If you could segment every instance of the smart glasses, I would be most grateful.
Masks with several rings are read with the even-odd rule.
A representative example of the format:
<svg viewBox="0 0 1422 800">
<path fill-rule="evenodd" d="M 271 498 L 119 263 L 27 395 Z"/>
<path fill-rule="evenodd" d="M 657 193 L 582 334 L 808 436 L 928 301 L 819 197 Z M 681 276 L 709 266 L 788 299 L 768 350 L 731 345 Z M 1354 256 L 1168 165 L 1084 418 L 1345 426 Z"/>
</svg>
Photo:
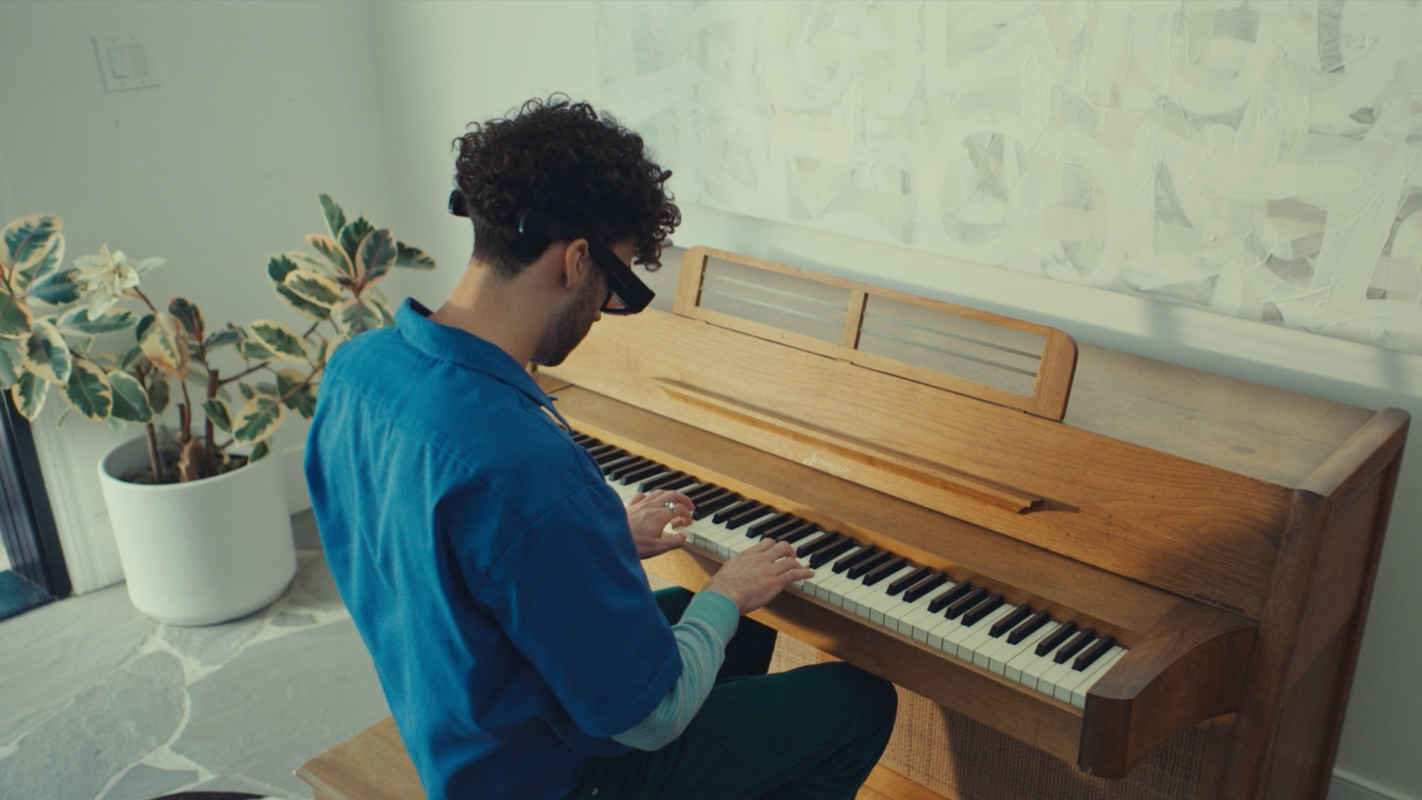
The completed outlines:
<svg viewBox="0 0 1422 800">
<path fill-rule="evenodd" d="M 605 277 L 608 287 L 608 293 L 601 307 L 603 313 L 621 315 L 635 314 L 645 309 L 654 296 L 654 292 L 636 276 L 631 267 L 614 254 L 612 250 L 599 242 L 588 239 L 589 253 Z M 556 237 L 550 232 L 556 228 L 537 212 L 524 212 L 519 216 L 517 228 L 520 247 L 528 251 L 539 250 Z M 457 216 L 468 217 L 469 213 L 461 192 L 456 188 L 449 196 L 449 212 Z"/>
</svg>

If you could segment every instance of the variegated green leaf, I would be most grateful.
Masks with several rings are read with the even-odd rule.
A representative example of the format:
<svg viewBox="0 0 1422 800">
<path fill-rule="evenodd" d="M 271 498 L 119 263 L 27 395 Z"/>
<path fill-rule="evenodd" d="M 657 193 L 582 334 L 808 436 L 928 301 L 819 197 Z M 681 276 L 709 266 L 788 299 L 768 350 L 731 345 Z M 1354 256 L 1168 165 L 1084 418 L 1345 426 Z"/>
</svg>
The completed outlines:
<svg viewBox="0 0 1422 800">
<path fill-rule="evenodd" d="M 234 440 L 244 444 L 250 444 L 265 440 L 281 425 L 285 417 L 285 410 L 280 404 L 270 397 L 259 395 L 248 401 L 233 422 L 234 427 L 232 433 Z"/>
<path fill-rule="evenodd" d="M 294 270 L 288 274 L 282 284 L 304 299 L 315 305 L 328 309 L 346 297 L 340 284 L 325 275 L 310 270 Z"/>
<path fill-rule="evenodd" d="M 345 215 L 342 209 L 329 195 L 322 193 L 319 197 L 322 207 L 324 216 L 332 236 L 338 236 L 345 225 Z"/>
<path fill-rule="evenodd" d="M 52 238 L 58 235 L 63 223 L 58 216 L 36 214 L 17 218 L 6 225 L 0 235 L 5 243 L 8 265 L 17 268 L 23 268 L 49 246 Z"/>
<path fill-rule="evenodd" d="M 285 359 L 305 363 L 309 359 L 305 344 L 300 334 L 290 327 L 271 320 L 260 320 L 252 323 L 247 327 L 254 336 L 277 356 Z"/>
<path fill-rule="evenodd" d="M 204 344 L 205 349 L 209 351 L 222 347 L 236 344 L 242 340 L 242 332 L 229 323 L 228 327 L 209 335 Z"/>
<path fill-rule="evenodd" d="M 182 327 L 194 340 L 201 342 L 205 334 L 205 321 L 201 310 L 188 299 L 181 297 L 175 297 L 170 301 L 169 312 L 180 323 Z"/>
<path fill-rule="evenodd" d="M 323 367 L 329 358 L 332 346 L 332 342 L 327 339 L 321 339 L 315 347 L 313 363 L 316 367 Z"/>
<path fill-rule="evenodd" d="M 262 441 L 255 446 L 251 452 L 248 459 L 248 463 L 254 463 L 266 457 L 270 454 L 270 447 L 268 441 Z"/>
<path fill-rule="evenodd" d="M 373 306 L 370 301 L 363 298 L 351 298 L 332 308 L 332 318 L 341 334 L 349 339 L 363 332 L 381 327 L 381 316 L 378 309 Z"/>
<path fill-rule="evenodd" d="M 30 286 L 27 293 L 30 298 L 37 299 L 50 305 L 60 306 L 77 301 L 80 295 L 80 289 L 74 278 L 76 270 L 71 268 L 62 270 L 38 280 Z"/>
<path fill-rule="evenodd" d="M 267 269 L 269 277 L 275 282 L 280 284 L 288 273 L 298 268 L 295 262 L 290 258 L 288 254 L 283 253 L 270 257 Z"/>
<path fill-rule="evenodd" d="M 136 341 L 142 341 L 155 319 L 154 314 L 148 314 L 141 318 L 135 329 Z"/>
<path fill-rule="evenodd" d="M 307 243 L 323 255 L 328 262 L 327 271 L 333 271 L 337 274 L 349 277 L 354 277 L 356 273 L 351 260 L 339 243 L 333 238 L 317 234 L 308 234 L 306 238 Z"/>
<path fill-rule="evenodd" d="M 68 346 L 59 330 L 49 322 L 42 320 L 35 323 L 32 333 L 25 341 L 22 347 L 22 356 L 24 368 L 45 380 L 63 386 L 68 382 L 73 366 L 73 361 Z"/>
<path fill-rule="evenodd" d="M 22 360 L 22 355 L 19 342 L 7 339 L 0 339 L 0 388 L 8 389 L 16 383 L 23 373 Z"/>
<path fill-rule="evenodd" d="M 87 362 L 79 361 L 74 364 L 66 386 L 66 397 L 71 405 L 76 411 L 90 420 L 99 421 L 109 417 L 113 405 L 112 394 L 103 372 Z"/>
<path fill-rule="evenodd" d="M 111 390 L 113 403 L 110 415 L 115 418 L 133 422 L 146 423 L 152 420 L 153 412 L 148 395 L 138 380 L 125 372 L 115 370 L 107 373 L 107 379 Z"/>
<path fill-rule="evenodd" d="M 122 355 L 118 362 L 118 368 L 124 371 L 130 370 L 139 360 L 143 354 L 140 346 L 134 345 Z"/>
<path fill-rule="evenodd" d="M 249 385 L 245 383 L 239 383 L 238 387 L 245 400 L 250 400 L 257 395 L 257 392 Z"/>
<path fill-rule="evenodd" d="M 158 313 L 139 341 L 145 355 L 152 364 L 165 374 L 179 379 L 186 373 L 189 361 L 187 338 L 181 330 L 181 323 L 171 313 Z"/>
<path fill-rule="evenodd" d="M 261 342 L 254 339 L 245 339 L 238 346 L 238 352 L 245 359 L 256 361 L 264 361 L 276 358 L 275 354 Z"/>
<path fill-rule="evenodd" d="M 363 240 L 374 228 L 363 216 L 353 221 L 348 222 L 342 229 L 337 239 L 340 245 L 351 259 L 353 263 L 357 263 L 357 252 Z"/>
<path fill-rule="evenodd" d="M 31 313 L 24 303 L 11 295 L 0 290 L 0 338 L 13 339 L 27 339 L 33 328 L 34 323 Z"/>
<path fill-rule="evenodd" d="M 397 242 L 397 256 L 394 266 L 420 270 L 431 270 L 435 268 L 436 264 L 433 258 L 418 248 L 409 246 L 402 242 Z"/>
<path fill-rule="evenodd" d="M 22 290 L 36 281 L 52 275 L 59 267 L 65 253 L 65 244 L 63 236 L 56 233 L 49 239 L 44 248 L 32 252 L 27 260 L 15 266 L 15 286 Z"/>
<path fill-rule="evenodd" d="M 125 310 L 114 313 L 105 314 L 96 320 L 90 319 L 88 307 L 82 307 L 68 312 L 59 317 L 57 324 L 62 328 L 89 335 L 99 335 L 125 329 L 134 325 L 136 320 L 132 312 Z"/>
<path fill-rule="evenodd" d="M 170 389 L 168 381 L 165 377 L 158 375 L 150 386 L 148 392 L 148 398 L 150 407 L 154 416 L 161 415 L 167 408 L 170 401 Z"/>
<path fill-rule="evenodd" d="M 208 419 L 213 423 L 216 428 L 226 433 L 231 433 L 232 425 L 230 413 L 226 403 L 219 399 L 214 398 L 205 402 L 203 407 Z"/>
<path fill-rule="evenodd" d="M 379 229 L 368 234 L 360 244 L 355 260 L 358 281 L 363 285 L 374 282 L 387 273 L 395 261 L 396 255 L 395 239 L 388 229 Z"/>
<path fill-rule="evenodd" d="M 49 383 L 30 372 L 26 372 L 10 390 L 14 405 L 21 415 L 32 422 L 38 417 L 42 410 L 48 391 Z"/>
<path fill-rule="evenodd" d="M 309 419 L 314 415 L 316 403 L 316 384 L 309 376 L 294 370 L 283 370 L 278 373 L 277 388 L 286 407 L 301 414 L 305 418 Z"/>
<path fill-rule="evenodd" d="M 317 305 L 304 298 L 295 292 L 290 287 L 280 284 L 275 287 L 277 293 L 294 309 L 303 315 L 318 321 L 327 319 L 330 314 L 330 308 Z"/>
</svg>

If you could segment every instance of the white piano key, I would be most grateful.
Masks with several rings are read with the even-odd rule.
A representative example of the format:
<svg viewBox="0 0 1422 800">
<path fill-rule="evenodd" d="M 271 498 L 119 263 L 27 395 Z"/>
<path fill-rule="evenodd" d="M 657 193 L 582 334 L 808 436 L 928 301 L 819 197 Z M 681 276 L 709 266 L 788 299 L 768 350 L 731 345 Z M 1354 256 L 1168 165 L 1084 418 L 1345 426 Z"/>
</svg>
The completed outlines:
<svg viewBox="0 0 1422 800">
<path fill-rule="evenodd" d="M 959 628 L 950 635 L 945 637 L 945 642 L 951 642 L 953 646 L 952 653 L 962 660 L 971 662 L 973 657 L 972 651 L 967 646 L 968 642 L 976 638 L 982 626 L 989 623 L 1002 614 L 1002 608 L 998 608 L 972 626 L 962 624 L 963 615 L 958 618 Z M 949 650 L 945 645 L 945 651 Z"/>
<path fill-rule="evenodd" d="M 894 611 L 893 626 L 899 633 L 912 638 L 913 634 L 912 621 L 917 618 L 919 612 L 925 610 L 932 600 L 933 592 L 927 592 L 911 603 L 906 603 L 900 608 Z"/>
<path fill-rule="evenodd" d="M 1022 683 L 1023 679 L 1021 673 L 1022 669 L 1036 661 L 1035 648 L 1038 642 L 1050 635 L 1060 627 L 1061 623 L 1049 621 L 1032 634 L 1024 639 L 1018 652 L 1005 666 L 1003 674 L 1005 678 L 1011 681 Z"/>
<path fill-rule="evenodd" d="M 1036 689 L 1044 676 L 1058 666 L 1053 660 L 1053 654 L 1062 646 L 1063 642 L 1051 651 L 1038 657 L 1032 650 L 1032 659 L 1022 667 L 1020 683 L 1028 688 Z M 1051 693 L 1047 691 L 1043 693 Z"/>
<path fill-rule="evenodd" d="M 1129 651 L 1116 644 L 1086 670 L 1082 679 L 1071 687 L 1069 703 L 1079 708 L 1084 708 L 1086 696 L 1094 685 Z"/>
<path fill-rule="evenodd" d="M 877 595 L 868 602 L 869 616 L 873 623 L 887 627 L 894 627 L 892 617 L 886 617 L 886 612 L 903 605 L 901 595 L 891 596 L 887 593 L 889 584 L 910 574 L 918 568 L 914 565 L 906 564 L 882 578 L 876 583 L 874 588 L 878 590 Z"/>
<path fill-rule="evenodd" d="M 1072 656 L 1060 664 L 1053 664 L 1041 677 L 1038 682 L 1037 691 L 1064 701 L 1069 700 L 1069 693 L 1064 697 L 1059 694 L 1060 684 L 1064 681 L 1074 679 L 1080 673 L 1072 673 L 1071 666 L 1076 657 Z"/>
<path fill-rule="evenodd" d="M 990 669 L 991 655 L 1006 639 L 1008 631 L 997 637 L 991 636 L 991 630 L 994 625 L 1017 611 L 1021 606 L 1003 604 L 1006 612 L 997 616 L 979 636 L 969 644 L 974 653 L 973 660 L 974 664 L 985 669 Z"/>
<path fill-rule="evenodd" d="M 959 657 L 966 661 L 970 661 L 981 666 L 985 666 L 986 662 L 978 663 L 978 656 L 980 649 L 993 640 L 989 637 L 989 632 L 993 624 L 1012 612 L 1013 608 L 1005 604 L 985 616 L 969 629 L 969 634 L 959 642 Z"/>
</svg>

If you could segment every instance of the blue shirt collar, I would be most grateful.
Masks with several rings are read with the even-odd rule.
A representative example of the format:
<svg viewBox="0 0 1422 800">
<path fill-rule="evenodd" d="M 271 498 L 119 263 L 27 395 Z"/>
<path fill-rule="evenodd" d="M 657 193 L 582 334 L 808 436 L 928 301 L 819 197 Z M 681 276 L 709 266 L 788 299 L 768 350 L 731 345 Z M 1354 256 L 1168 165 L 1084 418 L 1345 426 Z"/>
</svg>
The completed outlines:
<svg viewBox="0 0 1422 800">
<path fill-rule="evenodd" d="M 539 405 L 549 410 L 566 429 L 570 427 L 553 406 L 553 399 L 540 388 L 529 373 L 501 348 L 464 330 L 430 320 L 431 310 L 413 298 L 407 298 L 395 314 L 396 324 L 402 335 L 412 346 L 433 358 L 452 362 L 471 370 L 485 374 L 518 389 Z"/>
</svg>

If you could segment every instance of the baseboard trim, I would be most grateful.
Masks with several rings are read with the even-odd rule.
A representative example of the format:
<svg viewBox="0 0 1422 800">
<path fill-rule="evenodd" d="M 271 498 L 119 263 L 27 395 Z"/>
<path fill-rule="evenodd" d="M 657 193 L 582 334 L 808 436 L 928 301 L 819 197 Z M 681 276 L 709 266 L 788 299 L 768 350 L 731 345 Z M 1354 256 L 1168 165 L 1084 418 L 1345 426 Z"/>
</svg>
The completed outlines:
<svg viewBox="0 0 1422 800">
<path fill-rule="evenodd" d="M 1343 769 L 1335 769 L 1333 775 L 1327 800 L 1420 800 L 1416 796 L 1398 791 L 1381 785 Z"/>
</svg>

